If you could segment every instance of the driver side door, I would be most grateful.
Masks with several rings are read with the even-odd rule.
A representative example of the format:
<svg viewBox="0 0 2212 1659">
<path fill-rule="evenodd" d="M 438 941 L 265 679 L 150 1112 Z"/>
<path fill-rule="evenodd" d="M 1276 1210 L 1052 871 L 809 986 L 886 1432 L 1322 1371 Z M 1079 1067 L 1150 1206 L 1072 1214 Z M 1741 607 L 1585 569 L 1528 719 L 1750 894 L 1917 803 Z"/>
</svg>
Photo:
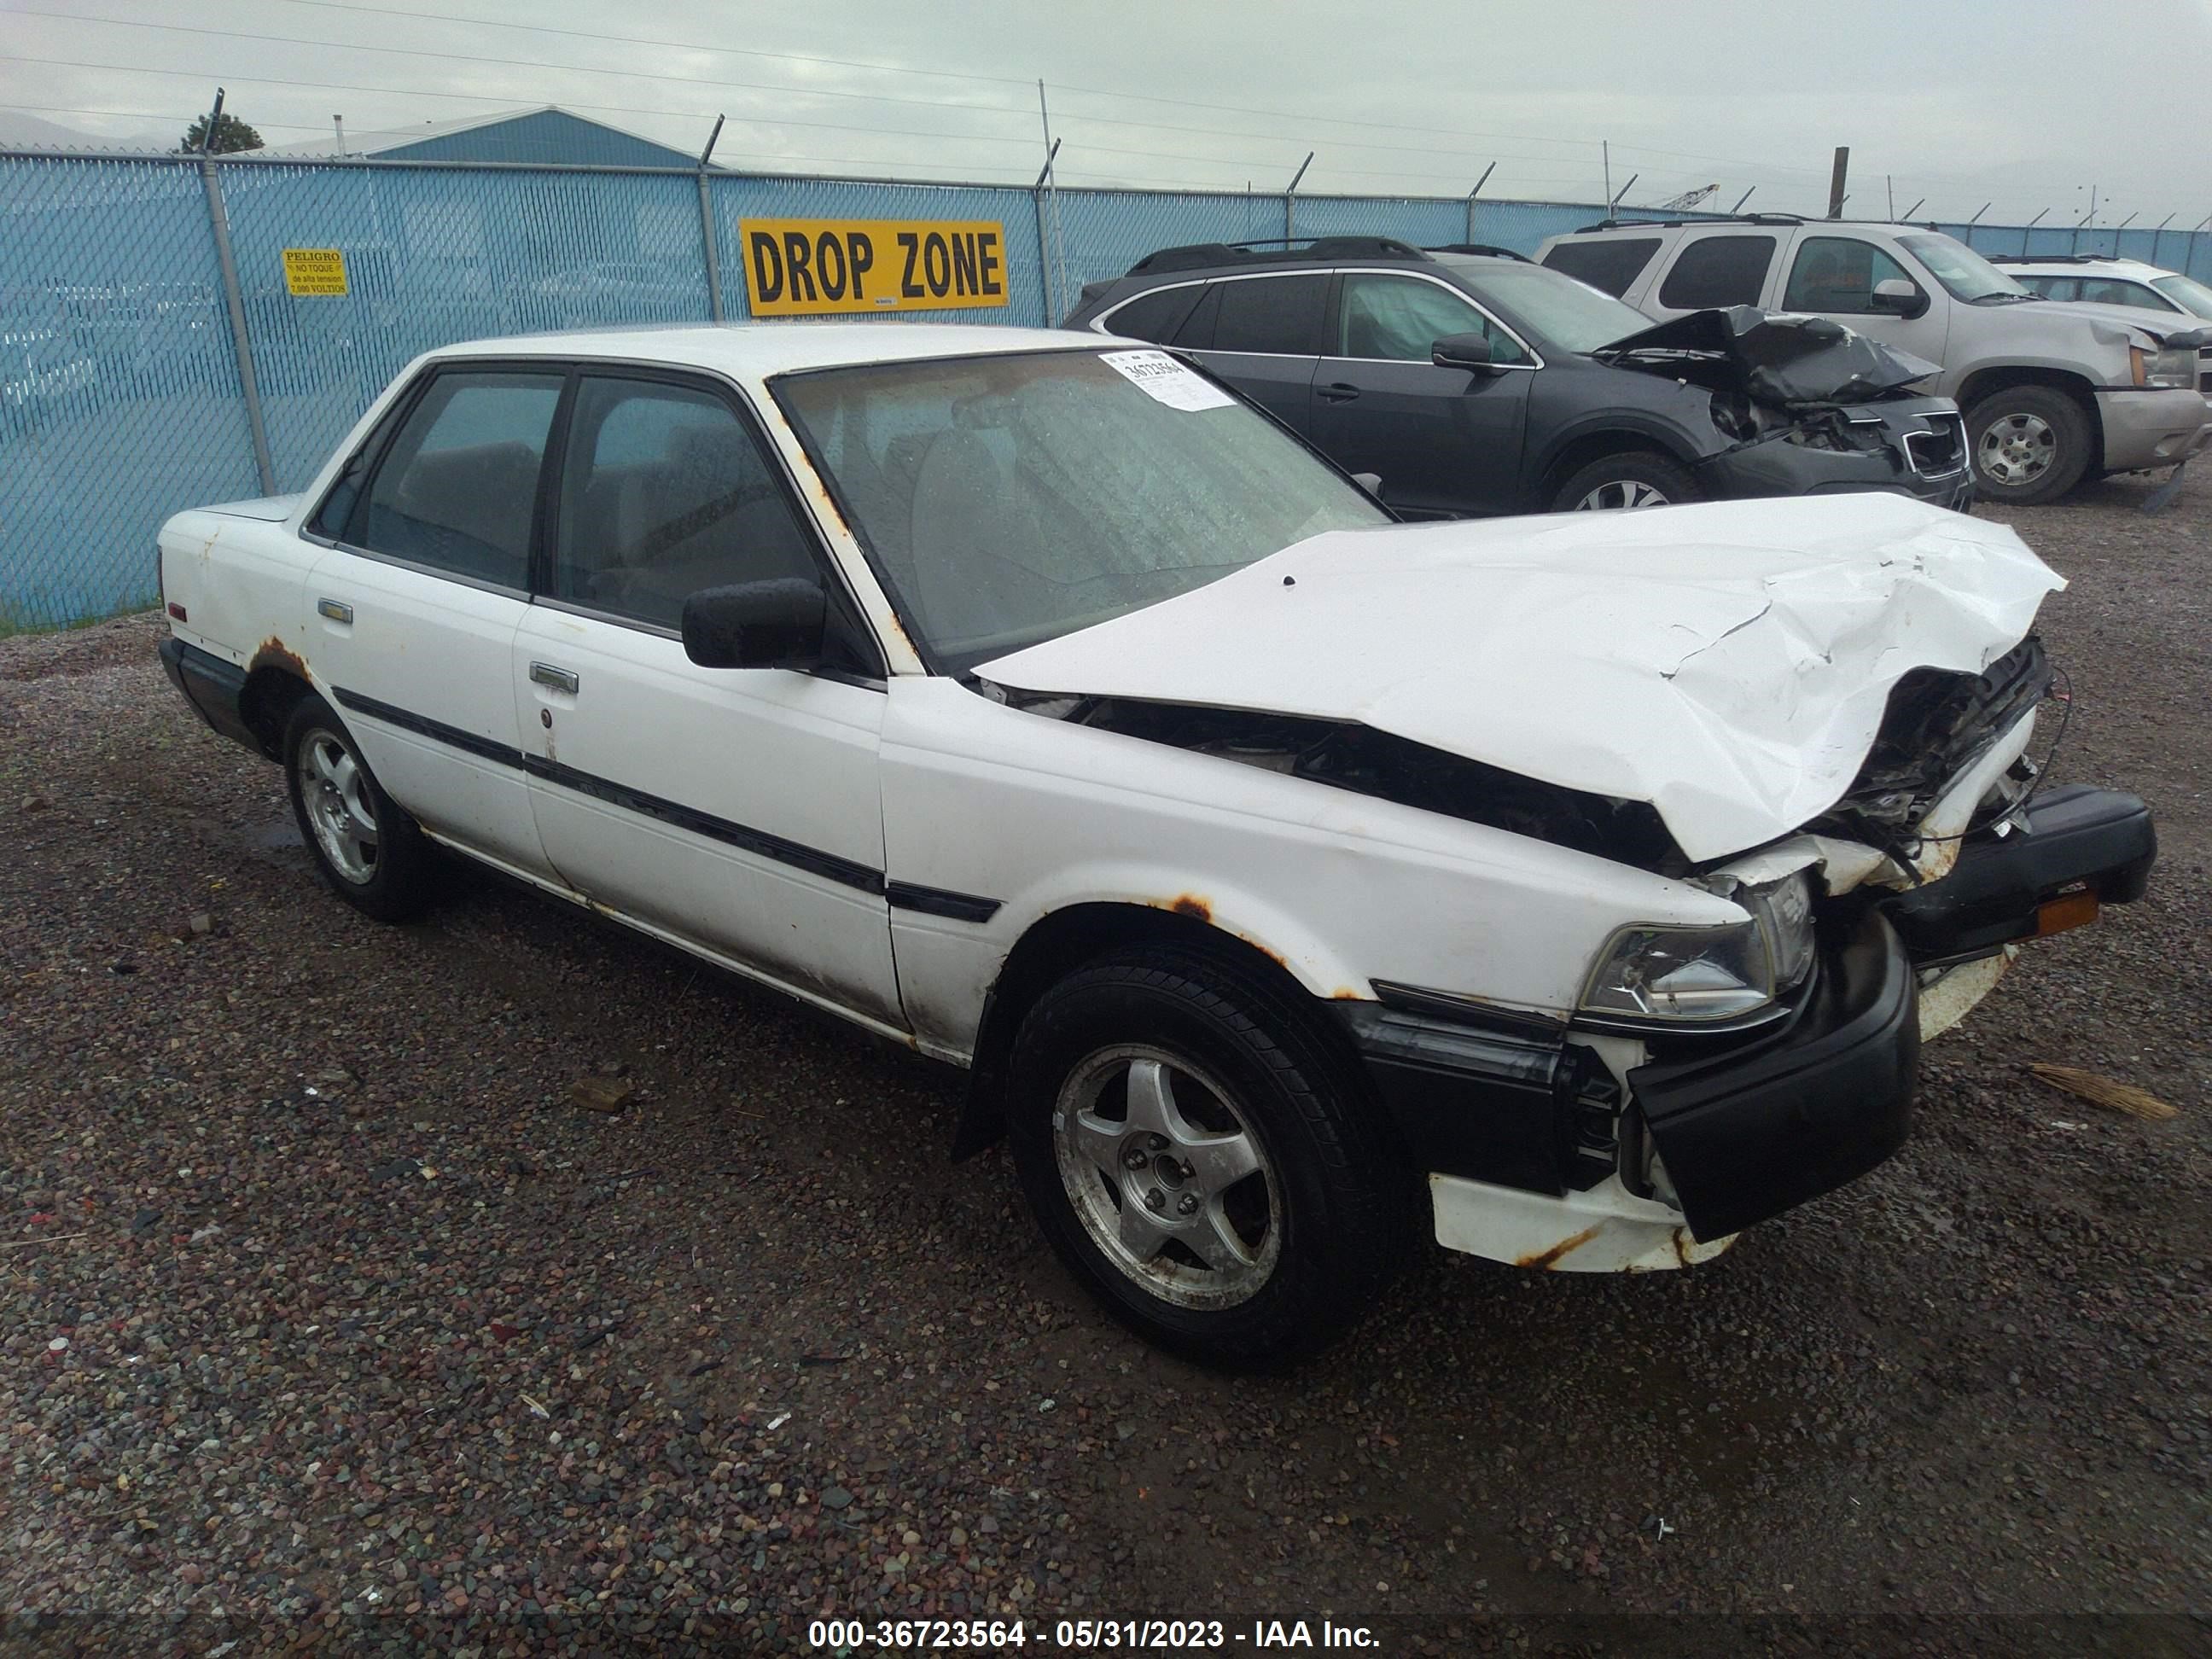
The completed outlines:
<svg viewBox="0 0 2212 1659">
<path fill-rule="evenodd" d="M 1828 316 L 1870 337 L 1937 363 L 1944 362 L 1951 296 L 1927 271 L 1908 267 L 1888 250 L 1856 235 L 1802 233 L 1795 248 L 1779 309 Z M 1873 289 L 1881 282 L 1899 280 L 1911 283 L 1926 308 L 1910 319 L 1877 307 Z"/>
<path fill-rule="evenodd" d="M 736 393 L 714 381 L 628 368 L 578 374 L 553 468 L 545 550 L 513 649 L 513 678 L 532 808 L 545 854 L 568 886 L 598 903 L 806 999 L 904 1030 L 890 952 L 877 755 L 886 699 L 884 671 L 780 465 Z M 781 577 L 815 581 L 831 597 L 831 647 L 817 670 L 702 668 L 689 660 L 679 633 L 684 598 L 702 588 Z"/>
</svg>

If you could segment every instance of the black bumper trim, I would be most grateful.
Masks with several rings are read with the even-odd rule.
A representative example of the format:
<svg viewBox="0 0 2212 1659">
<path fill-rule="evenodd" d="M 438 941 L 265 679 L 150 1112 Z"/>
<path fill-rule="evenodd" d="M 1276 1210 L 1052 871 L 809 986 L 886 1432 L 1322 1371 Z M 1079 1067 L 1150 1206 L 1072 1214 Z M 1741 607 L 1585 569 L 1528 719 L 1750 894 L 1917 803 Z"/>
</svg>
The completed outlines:
<svg viewBox="0 0 2212 1659">
<path fill-rule="evenodd" d="M 2142 896 L 2157 854 L 2155 830 L 2148 808 L 2136 796 L 2075 784 L 2051 789 L 2029 800 L 2014 832 L 2002 839 L 1984 833 L 1964 843 L 1954 868 L 1936 882 L 1883 899 L 1880 907 L 1898 931 L 1915 963 L 1948 961 L 1993 951 L 2007 943 L 2035 936 L 2039 906 L 2066 890 L 2086 885 L 2103 904 L 2127 903 Z"/>
<path fill-rule="evenodd" d="M 212 730 L 260 753 L 267 752 L 262 740 L 244 719 L 241 704 L 247 673 L 240 666 L 171 636 L 159 641 L 157 653 L 170 681 Z"/>
<path fill-rule="evenodd" d="M 1819 974 L 1782 1026 L 1745 1042 L 1661 1054 L 1628 1075 L 1629 1087 L 1694 1237 L 1703 1242 L 1729 1234 L 1853 1181 L 1893 1155 L 1908 1135 L 1919 1050 L 1917 979 L 1903 944 L 1885 917 L 1869 911 L 1845 934 L 1824 939 Z"/>
</svg>

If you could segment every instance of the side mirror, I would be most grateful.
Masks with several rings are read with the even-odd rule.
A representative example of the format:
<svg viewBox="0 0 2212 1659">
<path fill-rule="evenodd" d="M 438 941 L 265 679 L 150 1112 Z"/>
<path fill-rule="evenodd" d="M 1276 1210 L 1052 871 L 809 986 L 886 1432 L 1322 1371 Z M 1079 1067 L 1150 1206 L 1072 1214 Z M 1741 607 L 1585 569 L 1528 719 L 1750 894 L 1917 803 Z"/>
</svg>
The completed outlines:
<svg viewBox="0 0 2212 1659">
<path fill-rule="evenodd" d="M 1350 474 L 1352 482 L 1371 496 L 1379 501 L 1382 497 L 1382 481 L 1380 475 L 1370 471 Z"/>
<path fill-rule="evenodd" d="M 1914 283 L 1904 278 L 1890 278 L 1876 283 L 1870 295 L 1872 311 L 1911 319 L 1923 314 L 1928 308 L 1928 297 Z"/>
<path fill-rule="evenodd" d="M 703 590 L 688 596 L 683 607 L 681 632 L 686 655 L 692 663 L 708 668 L 807 667 L 823 655 L 827 616 L 827 598 L 818 584 L 801 579 L 787 578 L 749 582 Z"/>
<path fill-rule="evenodd" d="M 1431 362 L 1437 366 L 1485 373 L 1493 372 L 1491 345 L 1487 335 L 1479 331 L 1443 337 L 1431 343 Z"/>
</svg>

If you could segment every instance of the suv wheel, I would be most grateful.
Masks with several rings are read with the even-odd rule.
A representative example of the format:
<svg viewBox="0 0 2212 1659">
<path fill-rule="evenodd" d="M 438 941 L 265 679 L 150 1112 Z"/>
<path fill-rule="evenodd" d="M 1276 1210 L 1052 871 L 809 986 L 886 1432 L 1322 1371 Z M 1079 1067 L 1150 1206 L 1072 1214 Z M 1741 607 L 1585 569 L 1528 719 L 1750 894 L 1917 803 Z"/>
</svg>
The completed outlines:
<svg viewBox="0 0 2212 1659">
<path fill-rule="evenodd" d="M 328 885 L 347 902 L 379 921 L 397 922 L 417 915 L 432 895 L 434 849 L 413 820 L 383 793 L 346 730 L 323 698 L 302 696 L 288 722 L 283 748 L 289 792 L 299 829 Z"/>
<path fill-rule="evenodd" d="M 1984 499 L 2002 504 L 2033 505 L 2053 500 L 2077 484 L 2089 465 L 2092 441 L 2090 422 L 2079 404 L 2062 392 L 2048 386 L 2025 385 L 2003 389 L 1982 399 L 1967 413 L 1966 422 L 1976 481 Z"/>
<path fill-rule="evenodd" d="M 1370 1106 L 1339 1077 L 1342 1068 L 1291 1001 L 1226 964 L 1178 950 L 1110 956 L 1074 973 L 1043 994 L 1017 1035 L 1008 1074 L 1009 1136 L 1021 1182 L 1042 1231 L 1072 1271 L 1114 1316 L 1153 1342 L 1210 1364 L 1238 1370 L 1271 1367 L 1322 1346 L 1354 1322 L 1405 1257 L 1407 1203 L 1399 1171 L 1382 1149 Z"/>
<path fill-rule="evenodd" d="M 1590 463 L 1572 474 L 1559 490 L 1551 506 L 1553 511 L 1621 510 L 1652 507 L 1702 501 L 1705 496 L 1686 473 L 1668 457 L 1650 451 L 1628 451 Z"/>
</svg>

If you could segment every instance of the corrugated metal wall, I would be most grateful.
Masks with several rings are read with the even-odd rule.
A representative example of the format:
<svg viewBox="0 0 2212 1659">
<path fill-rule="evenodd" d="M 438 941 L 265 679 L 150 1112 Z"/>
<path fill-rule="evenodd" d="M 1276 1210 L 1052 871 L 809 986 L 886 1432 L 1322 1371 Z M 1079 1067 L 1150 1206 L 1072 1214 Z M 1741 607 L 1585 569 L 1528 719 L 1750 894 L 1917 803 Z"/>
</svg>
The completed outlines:
<svg viewBox="0 0 2212 1659">
<path fill-rule="evenodd" d="M 931 312 L 929 319 L 1039 325 L 1073 307 L 1084 283 L 1116 276 L 1146 252 L 1175 243 L 1359 233 L 1430 245 L 1472 240 L 1532 253 L 1545 237 L 1584 225 L 1602 210 L 1587 204 L 1371 198 L 1028 189 L 708 173 L 705 219 L 696 170 L 418 164 L 227 158 L 216 162 L 276 490 L 301 489 L 367 404 L 410 358 L 431 347 L 471 337 L 635 322 L 704 321 L 712 316 L 704 224 L 712 223 L 725 315 L 745 317 L 739 222 L 759 216 L 996 220 L 1005 226 L 1009 304 L 1000 308 Z M 79 158 L 0 155 L 0 629 L 65 624 L 152 603 L 155 530 L 175 510 L 262 492 L 204 182 L 197 158 Z M 2212 278 L 2212 235 L 2029 229 L 1948 226 L 1987 252 L 2119 251 Z M 281 257 L 286 247 L 335 247 L 344 252 L 351 290 L 343 298 L 293 296 Z"/>
</svg>

